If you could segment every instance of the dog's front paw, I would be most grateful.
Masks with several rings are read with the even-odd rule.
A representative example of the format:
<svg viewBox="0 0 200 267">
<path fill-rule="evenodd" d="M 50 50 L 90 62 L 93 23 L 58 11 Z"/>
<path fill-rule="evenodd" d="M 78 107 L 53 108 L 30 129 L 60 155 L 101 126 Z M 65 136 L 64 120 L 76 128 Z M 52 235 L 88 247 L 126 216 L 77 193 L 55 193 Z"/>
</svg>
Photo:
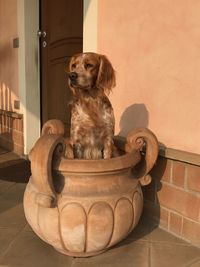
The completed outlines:
<svg viewBox="0 0 200 267">
<path fill-rule="evenodd" d="M 69 149 L 66 148 L 65 153 L 65 158 L 70 159 L 74 159 L 74 155 L 73 150 Z"/>
<path fill-rule="evenodd" d="M 103 157 L 104 159 L 108 159 L 111 158 L 112 154 L 112 148 L 110 147 L 106 147 L 108 148 L 104 149 L 103 153 Z"/>
<path fill-rule="evenodd" d="M 66 143 L 64 156 L 69 159 L 74 159 L 73 146 L 71 144 L 69 139 L 65 139 L 65 145 Z"/>
<path fill-rule="evenodd" d="M 116 148 L 113 143 L 113 140 L 108 140 L 108 141 L 104 143 L 103 157 L 104 159 L 108 159 L 114 156 L 117 149 Z"/>
</svg>

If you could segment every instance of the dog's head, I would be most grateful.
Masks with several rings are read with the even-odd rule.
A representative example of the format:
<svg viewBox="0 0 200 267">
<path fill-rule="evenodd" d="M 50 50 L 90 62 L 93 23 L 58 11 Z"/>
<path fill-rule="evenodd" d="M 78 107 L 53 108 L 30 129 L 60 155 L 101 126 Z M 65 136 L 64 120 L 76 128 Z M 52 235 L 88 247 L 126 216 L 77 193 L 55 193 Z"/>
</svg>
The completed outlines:
<svg viewBox="0 0 200 267">
<path fill-rule="evenodd" d="M 77 54 L 72 57 L 69 64 L 69 85 L 73 93 L 76 94 L 77 90 L 81 90 L 89 93 L 95 90 L 101 90 L 105 93 L 109 93 L 111 89 L 115 86 L 115 73 L 113 68 L 106 56 L 94 53 L 80 53 L 82 54 Z"/>
</svg>

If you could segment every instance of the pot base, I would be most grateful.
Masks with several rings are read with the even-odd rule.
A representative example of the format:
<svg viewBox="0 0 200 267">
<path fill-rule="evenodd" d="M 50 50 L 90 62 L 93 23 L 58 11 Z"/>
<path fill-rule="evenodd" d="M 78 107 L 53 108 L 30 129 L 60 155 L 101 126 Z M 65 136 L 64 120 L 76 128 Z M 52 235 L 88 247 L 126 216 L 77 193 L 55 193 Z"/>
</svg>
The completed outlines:
<svg viewBox="0 0 200 267">
<path fill-rule="evenodd" d="M 99 250 L 101 251 L 89 252 L 73 252 L 60 249 L 54 247 L 55 250 L 65 255 L 73 257 L 78 257 L 82 258 L 94 256 L 102 253 L 108 250 L 109 249 Z"/>
</svg>

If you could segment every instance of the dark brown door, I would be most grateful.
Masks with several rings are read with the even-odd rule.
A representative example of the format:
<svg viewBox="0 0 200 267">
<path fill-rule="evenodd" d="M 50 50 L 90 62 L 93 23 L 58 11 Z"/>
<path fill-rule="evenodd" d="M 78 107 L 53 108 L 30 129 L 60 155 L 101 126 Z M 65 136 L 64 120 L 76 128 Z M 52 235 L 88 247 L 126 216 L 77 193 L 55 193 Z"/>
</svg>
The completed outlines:
<svg viewBox="0 0 200 267">
<path fill-rule="evenodd" d="M 41 36 L 40 40 L 41 56 L 41 96 L 42 124 L 49 119 L 60 119 L 65 123 L 67 131 L 69 130 L 70 122 L 70 110 L 68 105 L 71 96 L 68 88 L 66 70 L 70 58 L 74 53 L 82 52 L 83 34 L 83 0 L 41 0 L 40 4 L 41 24 Z"/>
</svg>

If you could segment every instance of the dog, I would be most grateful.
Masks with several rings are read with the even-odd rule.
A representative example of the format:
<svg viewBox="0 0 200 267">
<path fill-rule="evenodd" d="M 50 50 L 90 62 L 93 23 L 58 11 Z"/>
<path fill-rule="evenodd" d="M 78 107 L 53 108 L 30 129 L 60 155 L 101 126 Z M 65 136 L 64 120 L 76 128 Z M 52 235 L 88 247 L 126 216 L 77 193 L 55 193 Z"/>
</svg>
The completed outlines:
<svg viewBox="0 0 200 267">
<path fill-rule="evenodd" d="M 70 140 L 66 148 L 66 158 L 91 159 L 99 159 L 103 158 L 106 159 L 111 158 L 114 150 L 113 138 L 114 134 L 115 121 L 113 109 L 108 97 L 108 95 L 115 86 L 115 72 L 110 62 L 105 55 L 101 55 L 96 53 L 89 52 L 85 53 L 80 53 L 73 56 L 69 63 L 68 79 L 73 98 L 71 104 L 71 119 Z"/>
</svg>

